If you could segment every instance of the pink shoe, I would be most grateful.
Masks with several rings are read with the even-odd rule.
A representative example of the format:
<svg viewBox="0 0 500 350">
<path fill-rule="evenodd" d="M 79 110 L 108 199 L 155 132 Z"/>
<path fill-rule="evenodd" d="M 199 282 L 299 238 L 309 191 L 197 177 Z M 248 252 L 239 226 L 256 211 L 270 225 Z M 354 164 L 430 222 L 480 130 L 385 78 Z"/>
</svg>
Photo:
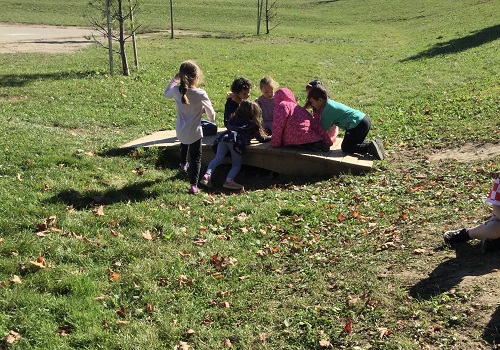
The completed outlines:
<svg viewBox="0 0 500 350">
<path fill-rule="evenodd" d="M 198 194 L 199 190 L 197 186 L 198 185 L 191 185 L 189 191 L 190 194 Z"/>
</svg>

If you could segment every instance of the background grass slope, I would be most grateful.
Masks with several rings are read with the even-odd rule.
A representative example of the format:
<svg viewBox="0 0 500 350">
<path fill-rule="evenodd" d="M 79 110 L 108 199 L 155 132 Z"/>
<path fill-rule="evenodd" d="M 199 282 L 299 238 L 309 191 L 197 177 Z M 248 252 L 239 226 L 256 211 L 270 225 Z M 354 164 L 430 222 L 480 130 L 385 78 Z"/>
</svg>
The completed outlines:
<svg viewBox="0 0 500 350">
<path fill-rule="evenodd" d="M 469 143 L 476 145 L 499 144 L 499 29 L 495 1 L 298 1 L 278 1 L 278 26 L 268 35 L 256 36 L 253 4 L 222 0 L 213 2 L 197 1 L 175 4 L 176 27 L 196 34 L 168 39 L 168 33 L 152 33 L 169 27 L 167 2 L 143 1 L 137 18 L 150 33 L 139 36 L 140 71 L 130 77 L 108 76 L 107 52 L 96 46 L 69 55 L 0 54 L 0 232 L 0 335 L 13 330 L 22 335 L 11 349 L 155 349 L 174 348 L 183 340 L 196 349 L 219 349 L 230 343 L 237 349 L 314 349 L 325 339 L 335 348 L 384 349 L 456 348 L 485 348 L 497 338 L 499 313 L 495 273 L 489 273 L 499 264 L 494 256 L 481 257 L 477 246 L 443 250 L 441 234 L 445 229 L 474 225 L 488 217 L 490 211 L 482 202 L 500 168 L 499 157 L 462 163 L 451 160 L 430 162 L 429 155 Z M 240 179 L 250 190 L 239 195 L 217 191 L 195 197 L 187 194 L 187 180 L 178 177 L 176 160 L 164 159 L 160 150 L 115 151 L 120 144 L 153 131 L 175 127 L 175 105 L 161 96 L 166 85 L 184 59 L 195 59 L 204 71 L 206 89 L 221 117 L 227 89 L 236 76 L 246 76 L 255 82 L 268 73 L 304 101 L 304 83 L 314 78 L 324 81 L 333 98 L 367 112 L 374 121 L 370 136 L 383 138 L 389 155 L 371 174 L 320 179 L 276 177 L 271 181 L 259 171 L 244 170 Z M 7 1 L 2 2 L 1 22 L 87 26 L 85 1 Z M 57 218 L 43 238 L 34 234 L 51 215 Z M 29 263 L 41 256 L 49 267 L 41 270 Z M 344 331 L 349 318 L 352 322 L 352 333 Z M 22 284 L 12 282 L 14 274 L 21 278 Z"/>
</svg>

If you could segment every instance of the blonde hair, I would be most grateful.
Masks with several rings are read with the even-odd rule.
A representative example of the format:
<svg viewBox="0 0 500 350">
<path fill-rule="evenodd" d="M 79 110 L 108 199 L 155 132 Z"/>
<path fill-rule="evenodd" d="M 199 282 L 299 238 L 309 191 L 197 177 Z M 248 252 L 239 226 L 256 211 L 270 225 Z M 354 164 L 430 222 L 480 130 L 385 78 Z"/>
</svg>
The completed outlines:
<svg viewBox="0 0 500 350">
<path fill-rule="evenodd" d="M 264 76 L 260 81 L 259 87 L 262 89 L 264 85 L 268 85 L 272 87 L 274 89 L 272 90 L 277 90 L 279 86 L 279 85 L 273 78 L 269 76 Z"/>
<path fill-rule="evenodd" d="M 182 98 L 181 100 L 183 104 L 189 104 L 189 100 L 186 95 L 187 89 L 193 87 L 196 83 L 201 81 L 202 77 L 202 72 L 198 65 L 193 61 L 188 60 L 181 63 L 178 74 L 180 79 L 179 91 L 181 94 Z"/>
<path fill-rule="evenodd" d="M 266 132 L 262 129 L 261 118 L 262 110 L 258 104 L 252 101 L 243 101 L 236 110 L 233 114 L 231 118 L 236 118 L 253 121 L 257 125 L 260 135 L 265 136 Z"/>
</svg>

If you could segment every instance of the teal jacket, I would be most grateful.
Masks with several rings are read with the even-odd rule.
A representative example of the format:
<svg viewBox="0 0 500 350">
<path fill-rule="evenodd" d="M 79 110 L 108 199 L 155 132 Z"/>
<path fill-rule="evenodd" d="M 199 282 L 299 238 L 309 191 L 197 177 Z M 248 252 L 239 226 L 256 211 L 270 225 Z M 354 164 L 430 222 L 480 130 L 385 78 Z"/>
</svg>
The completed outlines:
<svg viewBox="0 0 500 350">
<path fill-rule="evenodd" d="M 337 125 L 341 129 L 345 130 L 349 130 L 355 128 L 361 121 L 366 115 L 360 111 L 347 106 L 343 104 L 330 99 L 328 99 L 326 104 L 321 113 L 321 120 L 320 122 L 323 128 L 327 130 L 333 125 Z"/>
</svg>

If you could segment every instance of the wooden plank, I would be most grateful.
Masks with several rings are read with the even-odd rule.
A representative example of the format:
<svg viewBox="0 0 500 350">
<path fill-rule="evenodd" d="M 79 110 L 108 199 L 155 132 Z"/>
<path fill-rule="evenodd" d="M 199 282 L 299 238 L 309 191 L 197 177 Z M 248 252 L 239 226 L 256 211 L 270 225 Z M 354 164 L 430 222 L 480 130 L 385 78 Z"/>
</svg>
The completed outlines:
<svg viewBox="0 0 500 350">
<path fill-rule="evenodd" d="M 249 146 L 243 158 L 243 164 L 264 168 L 275 172 L 292 176 L 331 176 L 346 173 L 358 174 L 370 171 L 373 165 L 373 158 L 369 156 L 359 156 L 349 155 L 340 150 L 342 139 L 338 138 L 328 152 L 314 152 L 295 146 L 288 146 L 281 148 L 273 148 L 270 143 L 260 143 L 254 139 Z M 178 160 L 180 143 L 176 137 L 175 130 L 164 130 L 133 140 L 120 146 L 122 148 L 157 147 L 164 148 L 165 155 Z M 205 136 L 202 141 L 202 165 L 206 167 L 215 155 L 211 148 L 213 141 L 226 129 L 220 129 L 217 135 Z M 230 164 L 232 160 L 227 156 L 225 163 Z"/>
</svg>

